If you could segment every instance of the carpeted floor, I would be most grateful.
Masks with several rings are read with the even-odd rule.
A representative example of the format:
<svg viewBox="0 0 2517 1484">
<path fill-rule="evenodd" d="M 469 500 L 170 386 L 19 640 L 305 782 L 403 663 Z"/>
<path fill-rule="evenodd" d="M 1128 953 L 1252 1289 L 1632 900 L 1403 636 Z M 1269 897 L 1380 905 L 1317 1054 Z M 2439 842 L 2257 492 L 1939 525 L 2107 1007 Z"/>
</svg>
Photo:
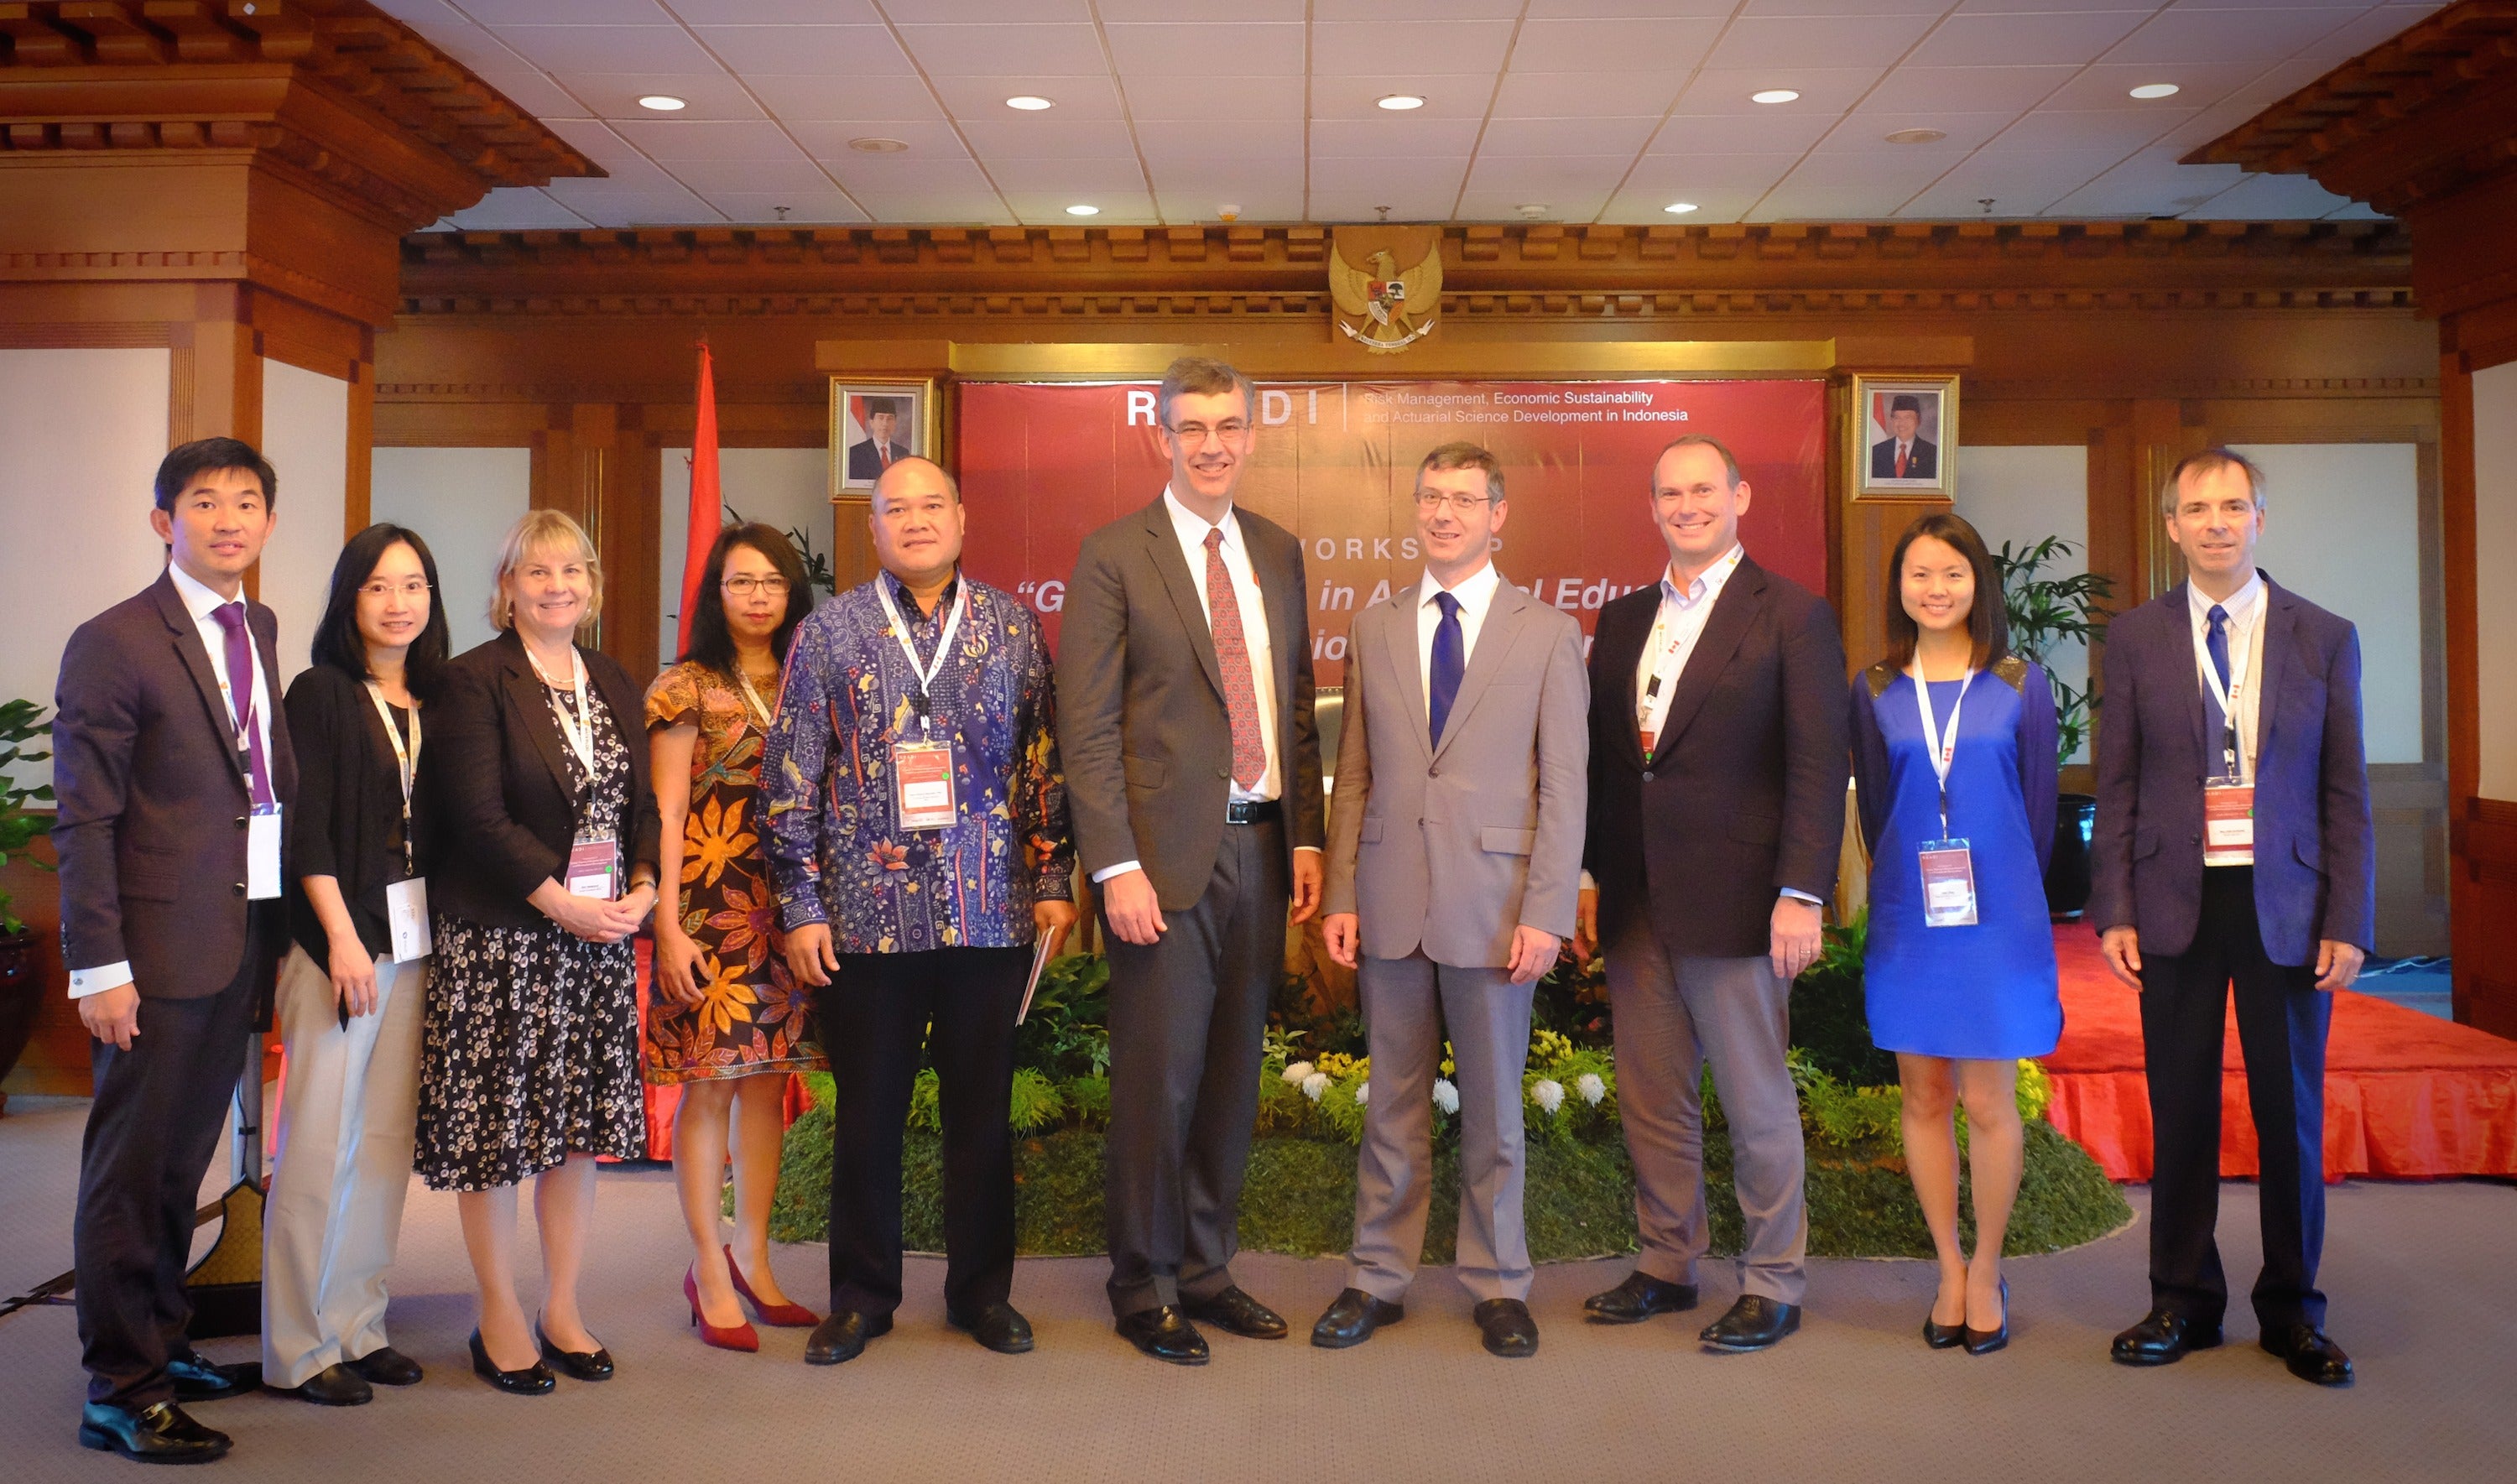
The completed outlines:
<svg viewBox="0 0 2517 1484">
<path fill-rule="evenodd" d="M 2106 1338 L 2144 1307 L 2142 1227 L 2060 1256 L 2014 1261 L 2015 1342 L 1993 1358 L 1926 1351 L 1916 1334 L 1932 1290 L 1928 1264 L 1856 1261 L 1814 1263 L 1807 1329 L 1772 1354 L 1721 1358 L 1699 1352 L 1692 1332 L 1734 1293 L 1727 1273 L 1709 1282 L 1706 1312 L 1624 1330 L 1588 1329 L 1574 1318 L 1580 1297 L 1622 1277 L 1622 1261 L 1543 1268 L 1533 1300 L 1544 1341 L 1534 1361 L 1498 1362 L 1476 1347 L 1466 1296 L 1441 1269 L 1425 1274 L 1405 1323 L 1348 1353 L 1217 1336 L 1212 1366 L 1182 1372 L 1139 1358 L 1108 1331 L 1098 1259 L 1026 1259 L 1014 1294 L 1039 1327 L 1041 1350 L 1024 1358 L 994 1357 L 940 1325 L 940 1261 L 913 1259 L 901 1328 L 844 1368 L 805 1368 L 801 1333 L 769 1331 L 757 1357 L 706 1350 L 688 1333 L 677 1291 L 684 1256 L 668 1176 L 655 1170 L 606 1174 L 587 1307 L 622 1368 L 618 1379 L 531 1400 L 495 1394 L 469 1376 L 461 1353 L 473 1307 L 450 1198 L 413 1191 L 393 1315 L 395 1340 L 432 1368 L 427 1383 L 346 1412 L 262 1395 L 200 1409 L 238 1443 L 223 1473 L 259 1480 L 869 1479 L 874 1480 L 2505 1480 L 2517 1446 L 2509 1359 L 2517 1350 L 2517 1285 L 2508 1263 L 2517 1191 L 2500 1184 L 2347 1185 L 2332 1191 L 2326 1266 L 2335 1332 L 2363 1367 L 2357 1389 L 2330 1394 L 2292 1379 L 2254 1346 L 2251 1316 L 2233 1313 L 2229 1347 L 2157 1372 L 2129 1372 L 2105 1361 Z M 79 1381 L 71 1309 L 46 1306 L 0 1319 L 0 1477 L 17 1484 L 115 1477 L 132 1466 L 74 1446 Z M 66 1266 L 68 1205 L 82 1103 L 27 1104 L 0 1123 L 0 1293 L 20 1292 Z M 1243 1282 L 1304 1329 L 1342 1283 L 1337 1261 L 1257 1257 L 1240 1265 Z M 2252 1186 L 2233 1182 L 2225 1191 L 2225 1255 L 2241 1288 L 2255 1269 Z M 799 1297 L 821 1298 L 820 1248 L 780 1249 L 780 1275 Z M 209 1347 L 240 1359 L 250 1341 Z"/>
</svg>

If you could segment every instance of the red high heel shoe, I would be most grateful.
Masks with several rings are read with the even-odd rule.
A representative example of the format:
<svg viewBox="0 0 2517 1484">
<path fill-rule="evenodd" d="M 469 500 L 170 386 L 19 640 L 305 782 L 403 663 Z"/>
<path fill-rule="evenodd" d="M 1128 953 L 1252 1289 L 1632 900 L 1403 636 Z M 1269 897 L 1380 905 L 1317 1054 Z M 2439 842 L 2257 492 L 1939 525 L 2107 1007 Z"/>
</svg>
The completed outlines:
<svg viewBox="0 0 2517 1484">
<path fill-rule="evenodd" d="M 756 1331 L 749 1322 L 741 1322 L 731 1327 L 719 1327 L 705 1321 L 699 1296 L 694 1266 L 685 1276 L 684 1292 L 691 1308 L 692 1324 L 701 1331 L 704 1341 L 710 1346 L 744 1352 L 756 1352 L 759 1347 L 759 1338 Z"/>
<path fill-rule="evenodd" d="M 815 1328 L 820 1322 L 819 1316 L 803 1306 L 791 1303 L 769 1304 L 760 1299 L 746 1280 L 728 1245 L 724 1250 L 733 1286 L 739 1294 L 752 1306 L 760 1322 L 773 1327 L 789 1328 Z"/>
</svg>

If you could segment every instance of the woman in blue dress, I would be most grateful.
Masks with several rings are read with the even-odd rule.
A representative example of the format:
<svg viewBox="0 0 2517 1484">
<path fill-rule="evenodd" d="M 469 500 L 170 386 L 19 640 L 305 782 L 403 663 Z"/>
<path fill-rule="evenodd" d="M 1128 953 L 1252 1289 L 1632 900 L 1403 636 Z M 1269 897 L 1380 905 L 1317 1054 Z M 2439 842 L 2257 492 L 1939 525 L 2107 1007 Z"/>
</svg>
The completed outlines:
<svg viewBox="0 0 2517 1484">
<path fill-rule="evenodd" d="M 1855 772 L 1861 826 L 1871 858 L 1865 976 L 1868 1019 L 1875 1044 L 1898 1055 L 1902 1088 L 1902 1138 L 1911 1177 L 1934 1240 L 1941 1274 L 1924 1336 L 1931 1346 L 1989 1353 L 2007 1343 L 2007 1292 L 1998 1267 L 2007 1224 L 2022 1177 L 2023 1128 L 2016 1101 L 2017 1060 L 2052 1052 L 2063 1025 L 2043 874 L 2057 822 L 2057 720 L 2050 681 L 2040 666 L 2009 654 L 1998 574 L 1976 529 L 1951 513 L 1917 518 L 1891 555 L 1886 612 L 1887 657 L 1851 681 Z M 1951 1111 L 1962 1104 L 1966 1112 L 1978 1245 L 1969 1262 L 1958 1234 L 1958 1157 Z"/>
</svg>

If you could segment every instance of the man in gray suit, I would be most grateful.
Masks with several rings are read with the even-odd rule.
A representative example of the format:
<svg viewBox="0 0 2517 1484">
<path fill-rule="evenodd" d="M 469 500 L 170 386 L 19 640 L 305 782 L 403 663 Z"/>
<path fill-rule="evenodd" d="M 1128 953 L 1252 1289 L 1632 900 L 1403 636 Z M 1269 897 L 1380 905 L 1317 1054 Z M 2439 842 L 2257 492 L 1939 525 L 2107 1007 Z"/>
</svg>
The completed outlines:
<svg viewBox="0 0 2517 1484">
<path fill-rule="evenodd" d="M 1587 687 L 1578 621 L 1501 581 L 1489 552 L 1508 516 L 1502 471 L 1493 454 L 1470 443 L 1435 447 L 1417 471 L 1417 528 L 1428 564 L 1423 581 L 1357 615 L 1350 634 L 1323 926 L 1331 955 L 1358 971 L 1373 1069 L 1358 1173 L 1356 1235 L 1347 1286 L 1313 1328 L 1313 1344 L 1343 1349 L 1403 1317 L 1402 1300 L 1421 1256 L 1431 1182 L 1431 1095 L 1446 1026 L 1454 1051 L 1461 1137 L 1458 1276 L 1478 1301 L 1472 1314 L 1489 1352 L 1506 1358 L 1534 1355 L 1539 1336 L 1526 1304 L 1533 1272 L 1523 1223 L 1523 1081 L 1536 979 L 1555 962 L 1574 924 L 1587 791 Z"/>
<path fill-rule="evenodd" d="M 1186 357 L 1171 365 L 1157 398 L 1160 442 L 1173 466 L 1163 497 L 1087 537 L 1068 588 L 1058 672 L 1058 729 L 1079 856 L 1100 892 L 1108 930 L 1111 1129 L 1106 1143 L 1106 1221 L 1113 1269 L 1108 1287 L 1119 1332 L 1147 1354 L 1174 1364 L 1203 1365 L 1209 1349 L 1193 1319 L 1253 1338 L 1283 1338 L 1286 1322 L 1232 1282 L 1239 1197 L 1253 1133 L 1267 1001 L 1281 972 L 1287 921 L 1306 921 L 1320 903 L 1323 810 L 1301 548 L 1291 532 L 1233 504 L 1233 492 L 1252 450 L 1257 401 L 1248 379 L 1221 361 Z"/>
</svg>

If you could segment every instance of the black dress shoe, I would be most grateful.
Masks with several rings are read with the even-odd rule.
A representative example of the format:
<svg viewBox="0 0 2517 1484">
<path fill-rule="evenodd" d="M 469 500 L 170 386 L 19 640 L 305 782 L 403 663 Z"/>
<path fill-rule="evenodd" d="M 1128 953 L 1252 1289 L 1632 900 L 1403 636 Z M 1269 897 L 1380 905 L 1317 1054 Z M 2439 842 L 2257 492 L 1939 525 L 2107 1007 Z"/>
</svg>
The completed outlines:
<svg viewBox="0 0 2517 1484">
<path fill-rule="evenodd" d="M 92 1450 L 115 1452 L 140 1462 L 159 1463 L 193 1463 L 210 1462 L 227 1455 L 233 1443 L 229 1436 L 195 1422 L 171 1399 L 139 1410 L 102 1402 L 85 1404 L 77 1438 L 82 1446 Z"/>
<path fill-rule="evenodd" d="M 590 1351 L 567 1351 L 547 1337 L 537 1317 L 533 1334 L 542 1359 L 574 1378 L 583 1381 L 599 1381 L 611 1379 L 616 1373 L 616 1366 L 607 1349 L 600 1346 Z"/>
<path fill-rule="evenodd" d="M 1238 1287 L 1229 1287 L 1208 1299 L 1184 1299 L 1180 1306 L 1191 1320 L 1213 1325 L 1238 1336 L 1258 1339 L 1277 1339 L 1286 1337 L 1290 1329 L 1282 1317 Z"/>
<path fill-rule="evenodd" d="M 1994 1331 L 1978 1331 L 1970 1326 L 1964 1329 L 1965 1348 L 1970 1355 L 1984 1355 L 1992 1353 L 2006 1347 L 2008 1340 L 2008 1324 L 2009 1292 L 2005 1277 L 2000 1282 L 2000 1296 L 2002 1304 L 2002 1321 Z"/>
<path fill-rule="evenodd" d="M 870 1339 L 888 1334 L 894 1325 L 891 1315 L 870 1316 L 854 1310 L 838 1310 L 821 1322 L 812 1332 L 807 1342 L 804 1358 L 808 1364 L 823 1366 L 836 1365 L 858 1357 Z"/>
<path fill-rule="evenodd" d="M 2312 1325 L 2296 1324 L 2282 1330 L 2265 1332 L 2258 1341 L 2264 1350 L 2283 1359 L 2290 1374 L 2314 1384 L 2338 1388 L 2352 1385 L 2356 1377 L 2350 1357 L 2331 1338 Z"/>
<path fill-rule="evenodd" d="M 273 1391 L 320 1405 L 341 1407 L 363 1405 L 372 1400 L 373 1394 L 370 1384 L 347 1365 L 337 1363 L 319 1372 L 294 1388 L 269 1386 Z"/>
<path fill-rule="evenodd" d="M 414 1359 L 389 1346 L 384 1346 L 363 1357 L 346 1362 L 349 1368 L 373 1384 L 392 1386 L 406 1386 L 416 1384 L 423 1378 L 423 1369 Z"/>
<path fill-rule="evenodd" d="M 2180 1360 L 2189 1352 L 2217 1347 L 2223 1340 L 2219 1324 L 2200 1325 L 2165 1309 L 2154 1309 L 2140 1322 L 2112 1338 L 2111 1356 L 2115 1363 L 2138 1367 L 2163 1366 Z"/>
<path fill-rule="evenodd" d="M 996 1353 L 1011 1355 L 1029 1353 L 1035 1346 L 1034 1333 L 1026 1318 L 1007 1301 L 987 1304 L 973 1315 L 963 1316 L 947 1313 L 948 1323 L 969 1334 L 982 1346 Z"/>
<path fill-rule="evenodd" d="M 1345 1288 L 1319 1318 L 1311 1331 L 1311 1343 L 1317 1347 L 1335 1349 L 1352 1347 L 1368 1339 L 1378 1328 L 1402 1321 L 1405 1312 L 1402 1304 L 1386 1301 L 1355 1288 Z"/>
<path fill-rule="evenodd" d="M 197 1352 L 189 1349 L 169 1359 L 166 1368 L 173 1382 L 175 1400 L 184 1404 L 223 1399 L 258 1389 L 262 1377 L 260 1362 L 245 1362 L 224 1365 L 212 1362 Z"/>
<path fill-rule="evenodd" d="M 1482 1301 L 1475 1306 L 1472 1316 L 1480 1330 L 1484 1346 L 1489 1353 L 1506 1358 L 1524 1358 L 1534 1355 L 1538 1346 L 1538 1331 L 1533 1318 L 1522 1299 L 1496 1298 Z"/>
<path fill-rule="evenodd" d="M 474 1373 L 497 1388 L 510 1394 L 533 1396 L 548 1394 L 555 1389 L 555 1377 L 548 1367 L 537 1359 L 529 1367 L 516 1370 L 499 1370 L 490 1358 L 478 1328 L 469 1336 L 469 1345 Z"/>
<path fill-rule="evenodd" d="M 1700 1332 L 1699 1340 L 1709 1348 L 1729 1353 L 1744 1353 L 1769 1349 L 1800 1328 L 1801 1310 L 1799 1305 L 1784 1304 L 1764 1295 L 1742 1295 L 1723 1316 Z"/>
<path fill-rule="evenodd" d="M 1162 1305 L 1119 1317 L 1114 1329 L 1146 1355 L 1174 1365 L 1201 1366 L 1207 1364 L 1210 1354 L 1206 1340 L 1184 1313 L 1176 1306 Z"/>
<path fill-rule="evenodd" d="M 1636 1271 L 1616 1287 L 1588 1298 L 1582 1307 L 1586 1319 L 1595 1323 L 1619 1324 L 1640 1323 L 1658 1314 L 1680 1312 L 1695 1307 L 1699 1300 L 1698 1290 L 1692 1285 L 1670 1283 Z"/>
</svg>

